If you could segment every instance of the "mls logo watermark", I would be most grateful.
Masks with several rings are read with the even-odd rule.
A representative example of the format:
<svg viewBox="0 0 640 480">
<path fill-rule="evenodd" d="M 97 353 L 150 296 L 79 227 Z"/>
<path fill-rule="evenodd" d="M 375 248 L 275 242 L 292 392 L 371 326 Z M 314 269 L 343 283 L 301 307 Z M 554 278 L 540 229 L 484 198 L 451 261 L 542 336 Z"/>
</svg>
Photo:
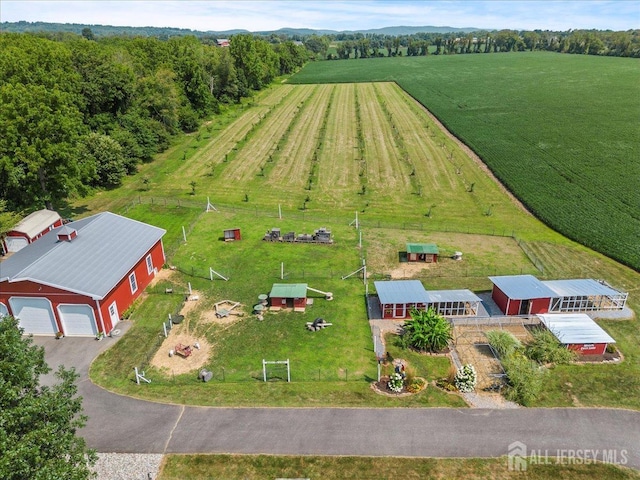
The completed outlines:
<svg viewBox="0 0 640 480">
<path fill-rule="evenodd" d="M 554 450 L 542 449 L 528 449 L 526 444 L 519 441 L 515 441 L 508 445 L 508 450 L 507 454 L 508 462 L 508 470 L 513 471 L 526 471 L 529 465 L 578 465 L 598 463 L 624 465 L 628 463 L 628 454 L 627 450 L 605 449 L 601 450 L 595 449 L 558 449 Z"/>
<path fill-rule="evenodd" d="M 508 470 L 513 471 L 526 471 L 528 466 L 527 455 L 527 448 L 525 444 L 518 441 L 516 441 L 508 445 Z"/>
</svg>

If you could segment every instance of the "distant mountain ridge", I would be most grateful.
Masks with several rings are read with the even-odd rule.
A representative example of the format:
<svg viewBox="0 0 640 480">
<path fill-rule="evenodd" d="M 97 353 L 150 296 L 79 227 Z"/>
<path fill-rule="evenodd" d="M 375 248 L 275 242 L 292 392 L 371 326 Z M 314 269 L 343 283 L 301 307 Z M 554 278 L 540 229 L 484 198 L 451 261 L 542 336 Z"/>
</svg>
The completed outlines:
<svg viewBox="0 0 640 480">
<path fill-rule="evenodd" d="M 244 29 L 233 29 L 222 31 L 204 31 L 170 27 L 154 27 L 150 26 L 142 27 L 66 23 L 32 22 L 21 21 L 17 22 L 0 22 L 0 32 L 13 32 L 17 33 L 34 32 L 64 32 L 80 34 L 84 28 L 90 28 L 94 36 L 111 36 L 120 35 L 161 37 L 166 36 L 181 36 L 190 35 L 199 36 L 228 37 L 235 34 L 246 33 L 252 33 L 258 35 L 269 35 L 273 34 L 293 36 L 328 35 L 361 33 L 362 34 L 378 34 L 394 36 L 409 35 L 420 33 L 452 33 L 457 32 L 468 33 L 483 30 L 470 27 L 460 28 L 445 26 L 393 26 L 373 29 L 355 30 L 345 30 L 344 31 L 302 28 L 282 28 L 277 30 L 261 31 L 252 32 Z"/>
</svg>

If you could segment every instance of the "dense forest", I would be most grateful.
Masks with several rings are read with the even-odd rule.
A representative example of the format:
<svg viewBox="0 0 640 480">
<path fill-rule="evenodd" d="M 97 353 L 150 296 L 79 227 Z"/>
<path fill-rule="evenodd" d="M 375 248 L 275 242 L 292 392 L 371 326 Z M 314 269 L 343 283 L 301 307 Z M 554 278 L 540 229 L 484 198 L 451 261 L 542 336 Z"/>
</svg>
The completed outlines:
<svg viewBox="0 0 640 480">
<path fill-rule="evenodd" d="M 86 31 L 84 36 L 66 33 L 50 34 L 0 34 L 0 210 L 18 211 L 58 207 L 67 199 L 84 195 L 93 189 L 119 186 L 125 175 L 135 172 L 138 163 L 150 161 L 155 154 L 167 148 L 173 135 L 196 130 L 203 119 L 219 111 L 226 104 L 234 103 L 269 84 L 275 77 L 295 71 L 307 61 L 307 49 L 290 41 L 274 44 L 250 35 L 236 35 L 228 48 L 217 47 L 192 36 L 173 37 L 165 41 L 151 37 L 105 37 L 96 39 Z"/>
</svg>

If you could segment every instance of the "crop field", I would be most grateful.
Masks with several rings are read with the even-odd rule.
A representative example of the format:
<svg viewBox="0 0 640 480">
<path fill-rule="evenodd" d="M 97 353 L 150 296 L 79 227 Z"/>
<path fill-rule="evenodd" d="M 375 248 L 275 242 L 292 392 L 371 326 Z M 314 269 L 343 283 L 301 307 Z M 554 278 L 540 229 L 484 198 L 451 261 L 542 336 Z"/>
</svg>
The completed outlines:
<svg viewBox="0 0 640 480">
<path fill-rule="evenodd" d="M 636 59 L 570 55 L 537 52 L 499 55 L 472 55 L 377 59 L 311 63 L 291 79 L 291 83 L 395 82 L 434 114 L 485 161 L 499 179 L 541 219 L 564 235 L 640 270 L 640 187 L 640 125 L 637 120 L 640 109 L 640 62 Z"/>
</svg>

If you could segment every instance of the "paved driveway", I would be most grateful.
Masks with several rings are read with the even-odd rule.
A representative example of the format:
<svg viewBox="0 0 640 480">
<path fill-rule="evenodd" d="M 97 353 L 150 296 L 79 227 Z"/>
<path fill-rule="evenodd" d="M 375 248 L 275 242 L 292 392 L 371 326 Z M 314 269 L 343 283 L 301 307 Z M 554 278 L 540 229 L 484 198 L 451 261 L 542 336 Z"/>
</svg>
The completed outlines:
<svg viewBox="0 0 640 480">
<path fill-rule="evenodd" d="M 66 338 L 58 341 L 40 337 L 34 342 L 45 347 L 47 360 L 52 367 L 62 364 L 76 367 L 80 374 L 79 391 L 84 398 L 84 409 L 89 418 L 88 424 L 81 432 L 90 446 L 101 452 L 170 453 L 241 453 L 447 457 L 490 457 L 507 455 L 512 442 L 523 442 L 528 454 L 549 455 L 552 461 L 571 462 L 569 456 L 606 458 L 640 469 L 640 412 L 608 409 L 527 409 L 505 410 L 473 409 L 386 409 L 316 408 L 312 409 L 187 407 L 146 402 L 108 392 L 87 381 L 88 365 L 93 357 L 116 340 L 107 338 L 100 342 L 90 339 Z"/>
</svg>

